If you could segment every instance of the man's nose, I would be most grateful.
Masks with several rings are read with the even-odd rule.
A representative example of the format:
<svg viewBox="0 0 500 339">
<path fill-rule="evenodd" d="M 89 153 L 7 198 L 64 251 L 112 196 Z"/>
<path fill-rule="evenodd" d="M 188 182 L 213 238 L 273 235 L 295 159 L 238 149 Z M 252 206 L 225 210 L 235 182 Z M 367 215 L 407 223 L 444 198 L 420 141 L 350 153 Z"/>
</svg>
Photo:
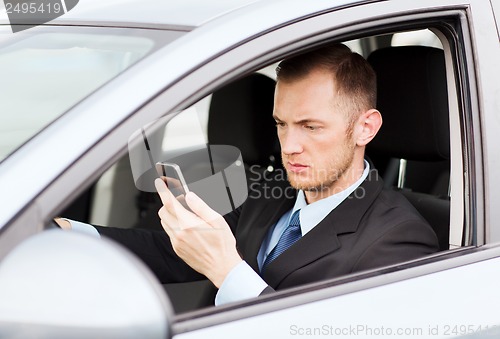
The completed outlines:
<svg viewBox="0 0 500 339">
<path fill-rule="evenodd" d="M 303 151 L 303 148 L 300 136 L 297 132 L 292 129 L 288 129 L 287 131 L 279 136 L 280 143 L 281 145 L 281 149 L 283 153 L 288 155 L 300 153 Z"/>
</svg>

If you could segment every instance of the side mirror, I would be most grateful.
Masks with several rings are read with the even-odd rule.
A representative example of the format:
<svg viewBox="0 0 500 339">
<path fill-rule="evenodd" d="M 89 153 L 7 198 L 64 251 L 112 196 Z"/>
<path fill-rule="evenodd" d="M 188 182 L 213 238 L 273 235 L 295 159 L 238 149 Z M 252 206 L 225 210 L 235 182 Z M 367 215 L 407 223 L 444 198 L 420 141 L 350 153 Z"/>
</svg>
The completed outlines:
<svg viewBox="0 0 500 339">
<path fill-rule="evenodd" d="M 38 234 L 26 240 L 19 245 L 0 262 L 0 337 L 23 338 L 171 338 L 169 321 L 172 317 L 172 308 L 161 286 L 147 267 L 130 253 L 119 245 L 105 239 L 99 239 L 75 232 L 66 232 L 59 230 L 49 230 Z"/>
</svg>

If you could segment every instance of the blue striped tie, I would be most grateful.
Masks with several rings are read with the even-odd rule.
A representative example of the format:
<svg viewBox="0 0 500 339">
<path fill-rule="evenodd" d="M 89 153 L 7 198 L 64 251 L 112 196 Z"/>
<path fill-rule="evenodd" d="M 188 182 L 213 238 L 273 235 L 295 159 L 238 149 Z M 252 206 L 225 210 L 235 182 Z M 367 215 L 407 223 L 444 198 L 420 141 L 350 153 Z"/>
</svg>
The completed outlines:
<svg viewBox="0 0 500 339">
<path fill-rule="evenodd" d="M 289 224 L 281 236 L 278 242 L 274 248 L 269 254 L 266 258 L 262 266 L 261 273 L 263 273 L 267 265 L 270 263 L 298 240 L 302 237 L 301 232 L 300 222 L 299 215 L 300 210 L 297 210 L 292 216 L 290 220 Z"/>
</svg>

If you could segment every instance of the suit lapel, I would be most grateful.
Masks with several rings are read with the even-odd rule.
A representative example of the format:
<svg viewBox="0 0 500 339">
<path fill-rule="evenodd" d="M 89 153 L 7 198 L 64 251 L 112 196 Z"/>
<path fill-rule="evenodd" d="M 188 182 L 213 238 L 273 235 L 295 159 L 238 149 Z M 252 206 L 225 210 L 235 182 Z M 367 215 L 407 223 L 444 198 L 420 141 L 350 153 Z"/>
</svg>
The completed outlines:
<svg viewBox="0 0 500 339">
<path fill-rule="evenodd" d="M 329 214 L 313 229 L 268 265 L 263 278 L 271 287 L 275 288 L 292 272 L 338 249 L 340 246 L 338 235 L 346 233 L 351 233 L 356 231 L 361 220 L 366 211 L 378 195 L 382 189 L 382 185 L 379 181 L 366 179 L 354 192 Z"/>
</svg>

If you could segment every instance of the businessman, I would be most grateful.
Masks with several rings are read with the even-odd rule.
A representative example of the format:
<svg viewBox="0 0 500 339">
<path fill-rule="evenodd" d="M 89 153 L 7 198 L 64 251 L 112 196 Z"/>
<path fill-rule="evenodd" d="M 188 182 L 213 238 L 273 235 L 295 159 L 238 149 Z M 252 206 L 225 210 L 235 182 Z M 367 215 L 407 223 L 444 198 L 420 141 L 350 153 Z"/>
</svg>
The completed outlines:
<svg viewBox="0 0 500 339">
<path fill-rule="evenodd" d="M 206 277 L 219 289 L 215 301 L 216 305 L 258 296 L 273 291 L 417 258 L 438 251 L 438 240 L 432 229 L 405 198 L 397 192 L 384 190 L 382 181 L 364 158 L 366 145 L 375 137 L 382 124 L 382 115 L 376 108 L 376 77 L 371 67 L 360 55 L 353 53 L 344 45 L 334 44 L 286 59 L 278 65 L 273 116 L 276 123 L 287 180 L 272 180 L 264 185 L 289 192 L 291 187 L 294 194 L 283 194 L 279 200 L 262 191 L 257 198 L 250 196 L 245 203 L 236 210 L 224 216 L 217 214 L 192 192 L 184 197 L 191 211 L 184 208 L 171 194 L 163 181 L 157 179 L 155 184 L 163 204 L 158 214 L 165 232 L 157 232 L 96 227 L 99 234 L 110 237 L 122 243 L 142 258 L 163 282 L 174 282 L 194 280 Z M 66 221 L 57 221 L 66 227 Z"/>
</svg>

